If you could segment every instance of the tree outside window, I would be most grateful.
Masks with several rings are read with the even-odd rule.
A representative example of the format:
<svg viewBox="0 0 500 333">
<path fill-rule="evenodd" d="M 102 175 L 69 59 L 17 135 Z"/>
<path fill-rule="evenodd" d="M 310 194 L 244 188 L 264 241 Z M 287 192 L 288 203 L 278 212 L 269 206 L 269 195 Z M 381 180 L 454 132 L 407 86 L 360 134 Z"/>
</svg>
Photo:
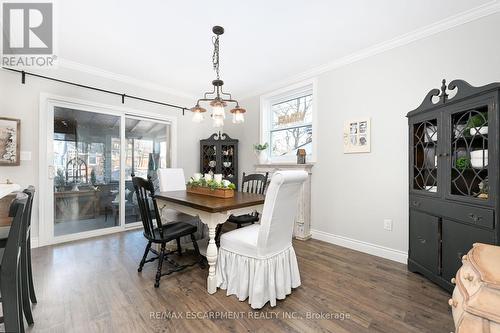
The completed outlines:
<svg viewBox="0 0 500 333">
<path fill-rule="evenodd" d="M 313 95 L 309 93 L 299 97 L 277 103 L 271 105 L 270 112 L 270 129 L 269 133 L 270 149 L 270 158 L 295 155 L 298 148 L 306 149 L 308 155 L 312 154 L 312 136 L 313 130 L 312 126 L 313 116 L 312 107 L 313 99 Z"/>
</svg>

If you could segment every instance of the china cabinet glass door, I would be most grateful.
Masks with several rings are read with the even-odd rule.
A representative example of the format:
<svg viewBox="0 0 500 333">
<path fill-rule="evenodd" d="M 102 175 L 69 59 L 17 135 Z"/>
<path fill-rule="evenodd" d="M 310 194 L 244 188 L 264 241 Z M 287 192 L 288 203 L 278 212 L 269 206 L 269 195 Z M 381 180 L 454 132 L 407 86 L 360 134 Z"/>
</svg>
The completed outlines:
<svg viewBox="0 0 500 333">
<path fill-rule="evenodd" d="M 478 202 L 489 203 L 490 178 L 495 176 L 491 173 L 488 156 L 494 145 L 494 141 L 489 139 L 492 137 L 488 108 L 488 105 L 482 105 L 451 113 L 446 116 L 446 120 L 451 126 L 448 135 L 450 137 L 449 154 L 449 174 L 447 174 L 447 182 L 449 186 L 449 196 L 455 199 Z"/>
<path fill-rule="evenodd" d="M 209 174 L 213 175 L 213 174 L 217 173 L 217 145 L 215 144 L 205 144 L 207 145 L 202 145 L 201 151 L 202 157 L 202 166 L 200 172 L 203 174 Z"/>
<path fill-rule="evenodd" d="M 439 157 L 439 150 L 440 138 L 438 119 L 434 118 L 417 122 L 412 125 L 411 142 L 412 151 L 411 158 L 412 169 L 411 172 L 411 184 L 412 190 L 420 193 L 424 193 L 436 196 L 440 189 Z"/>
</svg>

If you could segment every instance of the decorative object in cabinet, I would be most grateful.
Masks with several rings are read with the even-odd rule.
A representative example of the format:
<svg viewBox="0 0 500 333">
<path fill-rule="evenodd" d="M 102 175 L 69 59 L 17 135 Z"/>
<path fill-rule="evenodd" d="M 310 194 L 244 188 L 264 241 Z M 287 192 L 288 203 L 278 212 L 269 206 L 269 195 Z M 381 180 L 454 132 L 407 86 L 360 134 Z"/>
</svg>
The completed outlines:
<svg viewBox="0 0 500 333">
<path fill-rule="evenodd" d="M 227 134 L 219 132 L 211 135 L 208 139 L 200 140 L 200 174 L 222 174 L 223 179 L 226 179 L 237 186 L 238 182 L 237 176 L 238 174 L 238 140 L 230 138 Z"/>
<path fill-rule="evenodd" d="M 500 244 L 500 230 L 497 219 L 500 201 L 498 171 L 499 117 L 500 83 L 495 83 L 480 87 L 474 87 L 462 80 L 455 80 L 447 84 L 444 79 L 440 88 L 431 90 L 417 109 L 408 113 L 409 129 L 409 238 L 408 269 L 413 272 L 418 272 L 449 291 L 453 289 L 450 279 L 454 276 L 461 265 L 461 257 L 469 251 L 473 243 Z M 448 90 L 456 90 L 455 96 L 449 99 Z"/>
</svg>

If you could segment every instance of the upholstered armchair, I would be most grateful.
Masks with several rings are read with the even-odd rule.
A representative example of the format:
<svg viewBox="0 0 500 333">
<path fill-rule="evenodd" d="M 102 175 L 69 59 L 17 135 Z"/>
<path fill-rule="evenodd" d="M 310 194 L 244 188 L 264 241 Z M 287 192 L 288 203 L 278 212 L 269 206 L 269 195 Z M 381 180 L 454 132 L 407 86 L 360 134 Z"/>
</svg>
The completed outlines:
<svg viewBox="0 0 500 333">
<path fill-rule="evenodd" d="M 299 287 L 301 283 L 297 260 L 292 244 L 292 237 L 300 190 L 307 177 L 306 171 L 277 171 L 272 178 L 266 196 L 260 223 L 241 228 L 222 234 L 220 241 L 216 271 L 217 284 L 219 288 L 225 289 L 228 295 L 236 295 L 240 301 L 247 299 L 252 308 L 257 309 L 262 307 L 269 301 L 271 306 L 276 306 L 276 299 L 284 299 L 295 288 Z"/>
<path fill-rule="evenodd" d="M 182 168 L 163 168 L 158 170 L 158 174 L 160 185 L 160 192 L 177 191 L 186 190 L 186 181 L 184 172 Z M 166 224 L 169 221 L 180 221 L 192 224 L 197 227 L 197 231 L 194 237 L 198 240 L 203 239 L 208 233 L 207 227 L 200 220 L 197 216 L 193 216 L 170 209 L 163 209 L 161 213 Z M 189 237 L 181 238 L 181 244 L 188 244 L 192 242 Z"/>
</svg>

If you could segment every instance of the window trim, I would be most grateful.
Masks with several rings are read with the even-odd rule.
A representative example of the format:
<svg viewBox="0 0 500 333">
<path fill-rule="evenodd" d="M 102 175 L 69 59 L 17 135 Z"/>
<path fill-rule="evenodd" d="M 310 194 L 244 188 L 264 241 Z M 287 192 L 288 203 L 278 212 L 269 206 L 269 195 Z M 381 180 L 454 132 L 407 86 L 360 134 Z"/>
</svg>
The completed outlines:
<svg viewBox="0 0 500 333">
<path fill-rule="evenodd" d="M 306 159 L 307 163 L 312 163 L 316 162 L 317 150 L 317 104 L 318 99 L 317 86 L 317 79 L 315 78 L 297 83 L 274 91 L 261 96 L 260 99 L 260 110 L 259 143 L 267 142 L 271 144 L 270 139 L 272 115 L 271 114 L 271 105 L 297 98 L 309 93 L 312 94 L 312 122 L 307 124 L 302 125 L 299 127 L 312 126 L 312 154 L 308 155 Z M 268 159 L 268 163 L 296 163 L 296 156 L 292 155 L 291 156 L 273 157 L 271 155 L 271 150 L 267 149 Z"/>
</svg>

